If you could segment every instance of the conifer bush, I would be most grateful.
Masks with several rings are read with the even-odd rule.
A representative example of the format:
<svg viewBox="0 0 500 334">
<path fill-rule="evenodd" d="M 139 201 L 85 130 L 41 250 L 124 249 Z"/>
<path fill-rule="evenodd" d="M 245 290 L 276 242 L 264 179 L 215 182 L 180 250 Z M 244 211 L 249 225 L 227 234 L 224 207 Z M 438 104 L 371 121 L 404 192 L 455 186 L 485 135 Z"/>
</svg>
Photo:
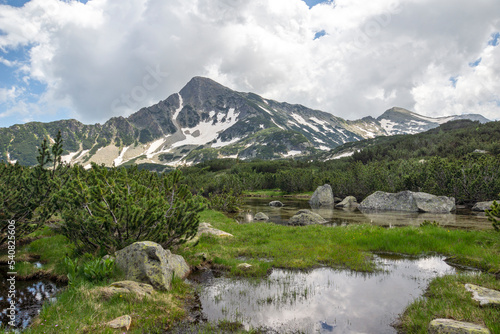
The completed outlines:
<svg viewBox="0 0 500 334">
<path fill-rule="evenodd" d="M 91 169 L 87 171 L 80 166 L 74 166 L 71 181 L 58 193 L 58 199 L 65 202 L 61 209 L 63 221 L 61 233 L 69 238 L 77 247 L 78 251 L 101 255 L 119 250 L 137 241 L 152 241 L 160 244 L 167 249 L 182 244 L 196 235 L 199 223 L 199 213 L 204 207 L 191 193 L 185 185 L 181 184 L 182 175 L 180 171 L 174 171 L 166 175 L 161 175 L 136 168 L 107 168 L 93 163 Z"/>
<path fill-rule="evenodd" d="M 500 203 L 494 201 L 492 206 L 491 206 L 490 210 L 486 210 L 486 213 L 489 219 L 492 223 L 492 225 L 497 232 L 500 232 Z"/>
<path fill-rule="evenodd" d="M 63 150 L 61 133 L 59 132 L 51 148 L 45 138 L 38 149 L 39 154 L 37 158 L 38 164 L 34 167 L 28 167 L 10 163 L 0 162 L 0 244 L 6 243 L 11 231 L 15 231 L 15 239 L 17 240 L 43 226 L 57 210 L 57 201 L 54 195 L 56 190 L 64 186 L 67 179 L 69 166 L 62 162 L 61 157 Z"/>
</svg>

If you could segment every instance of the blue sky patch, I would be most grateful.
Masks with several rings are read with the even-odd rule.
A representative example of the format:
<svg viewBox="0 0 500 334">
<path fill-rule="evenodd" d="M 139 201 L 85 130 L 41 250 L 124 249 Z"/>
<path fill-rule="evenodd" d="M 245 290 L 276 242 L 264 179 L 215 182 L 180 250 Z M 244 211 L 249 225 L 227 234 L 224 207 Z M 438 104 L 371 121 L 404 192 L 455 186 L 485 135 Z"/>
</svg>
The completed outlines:
<svg viewBox="0 0 500 334">
<path fill-rule="evenodd" d="M 29 0 L 2 0 L 0 3 L 15 7 L 20 7 L 24 6 L 25 3 L 29 2 Z"/>
<path fill-rule="evenodd" d="M 314 40 L 318 39 L 326 35 L 326 34 L 325 30 L 323 30 L 316 32 L 316 33 L 314 37 Z"/>
<path fill-rule="evenodd" d="M 495 33 L 491 35 L 492 39 L 488 42 L 488 45 L 496 46 L 499 45 L 500 39 L 500 33 L 498 32 Z"/>
<path fill-rule="evenodd" d="M 458 81 L 459 77 L 457 76 L 453 77 L 450 77 L 449 81 L 451 82 L 453 87 L 456 88 L 456 85 Z"/>
<path fill-rule="evenodd" d="M 309 7 L 310 8 L 311 8 L 320 3 L 328 3 L 335 2 L 332 0 L 303 0 Z"/>
<path fill-rule="evenodd" d="M 483 58 L 479 58 L 479 59 L 473 62 L 469 63 L 469 66 L 472 67 L 476 67 L 481 63 L 482 59 Z"/>
</svg>

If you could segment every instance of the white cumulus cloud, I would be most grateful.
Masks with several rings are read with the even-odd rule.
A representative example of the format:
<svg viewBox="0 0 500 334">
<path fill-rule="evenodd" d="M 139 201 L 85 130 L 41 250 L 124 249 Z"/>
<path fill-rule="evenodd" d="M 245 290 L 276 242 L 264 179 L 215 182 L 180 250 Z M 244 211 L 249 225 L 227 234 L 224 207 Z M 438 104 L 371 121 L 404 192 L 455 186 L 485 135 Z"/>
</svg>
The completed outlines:
<svg viewBox="0 0 500 334">
<path fill-rule="evenodd" d="M 496 0 L 442 0 L 438 1 L 420 0 L 339 0 L 308 7 L 302 0 L 128 0 L 119 2 L 110 0 L 91 0 L 84 4 L 77 1 L 32 0 L 19 9 L 0 4 L 0 50 L 7 54 L 22 47 L 30 48 L 28 59 L 19 62 L 0 57 L 1 63 L 15 67 L 26 76 L 25 83 L 40 82 L 45 85 L 44 92 L 38 93 L 38 106 L 71 110 L 74 116 L 85 122 L 102 122 L 113 116 L 128 115 L 142 107 L 155 103 L 178 91 L 195 75 L 207 76 L 236 90 L 251 91 L 275 100 L 299 103 L 349 119 L 379 115 L 391 106 L 400 106 L 428 116 L 436 116 L 467 113 L 480 113 L 491 119 L 500 119 L 499 46 L 488 44 L 493 34 L 500 31 L 500 2 Z M 469 65 L 479 59 L 481 63 L 473 68 Z M 315 39 L 316 33 L 322 31 L 324 35 Z M 38 108 L 33 118 L 45 109 Z M 29 102 L 17 97 L 20 104 Z"/>
</svg>

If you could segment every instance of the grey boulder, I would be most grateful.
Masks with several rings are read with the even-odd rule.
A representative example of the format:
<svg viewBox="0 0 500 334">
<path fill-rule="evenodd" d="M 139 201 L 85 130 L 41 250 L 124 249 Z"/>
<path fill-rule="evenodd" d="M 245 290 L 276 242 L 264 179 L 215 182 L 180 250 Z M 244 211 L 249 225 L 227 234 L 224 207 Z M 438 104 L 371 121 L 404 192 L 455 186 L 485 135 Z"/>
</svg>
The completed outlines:
<svg viewBox="0 0 500 334">
<path fill-rule="evenodd" d="M 294 216 L 289 219 L 288 224 L 288 225 L 297 226 L 302 226 L 316 224 L 322 224 L 326 223 L 326 220 L 318 214 L 306 209 L 302 209 L 304 210 L 299 210 Z"/>
<path fill-rule="evenodd" d="M 348 208 L 354 208 L 358 206 L 359 206 L 359 204 L 354 196 L 348 196 L 345 198 L 339 203 L 335 205 L 335 207 Z"/>
<path fill-rule="evenodd" d="M 492 205 L 494 201 L 489 201 L 487 202 L 479 202 L 477 203 L 472 207 L 472 211 L 483 211 L 490 210 Z"/>
<path fill-rule="evenodd" d="M 437 196 L 421 192 L 404 191 L 397 193 L 389 193 L 377 191 L 362 201 L 359 207 L 360 210 L 387 211 L 419 212 L 442 213 L 448 213 L 456 209 L 455 200 L 453 197 Z"/>
<path fill-rule="evenodd" d="M 282 207 L 285 205 L 282 202 L 278 201 L 271 201 L 269 204 L 269 206 L 274 207 Z"/>
<path fill-rule="evenodd" d="M 309 203 L 313 208 L 317 208 L 323 206 L 333 206 L 335 202 L 334 199 L 333 192 L 331 186 L 327 184 L 318 187 L 310 198 Z"/>
<path fill-rule="evenodd" d="M 462 322 L 450 319 L 433 319 L 429 325 L 428 330 L 428 334 L 490 334 L 491 332 L 486 328 L 476 324 L 466 322 Z"/>
<path fill-rule="evenodd" d="M 254 220 L 259 221 L 265 221 L 269 220 L 269 217 L 265 214 L 261 212 L 258 212 L 256 215 L 255 213 Z"/>
<path fill-rule="evenodd" d="M 116 252 L 116 266 L 124 273 L 126 280 L 149 284 L 158 290 L 169 290 L 171 286 L 171 281 L 174 274 L 178 277 L 184 278 L 189 274 L 190 270 L 189 266 L 182 256 L 172 254 L 169 250 L 164 250 L 159 244 L 148 241 L 142 241 L 130 245 L 121 250 Z"/>
</svg>

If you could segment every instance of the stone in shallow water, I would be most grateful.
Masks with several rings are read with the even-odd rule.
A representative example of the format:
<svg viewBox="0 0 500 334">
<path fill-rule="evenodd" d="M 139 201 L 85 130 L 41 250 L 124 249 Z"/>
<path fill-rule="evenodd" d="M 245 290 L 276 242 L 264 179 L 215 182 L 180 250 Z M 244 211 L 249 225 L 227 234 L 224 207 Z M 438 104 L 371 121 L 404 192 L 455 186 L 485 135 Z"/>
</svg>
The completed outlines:
<svg viewBox="0 0 500 334">
<path fill-rule="evenodd" d="M 271 201 L 269 204 L 269 206 L 276 207 L 282 207 L 284 206 L 282 202 L 278 201 Z"/>
<path fill-rule="evenodd" d="M 481 211 L 490 210 L 492 205 L 493 205 L 493 201 L 490 201 L 486 202 L 479 202 L 475 204 L 472 208 L 472 211 Z"/>
<path fill-rule="evenodd" d="M 481 306 L 487 306 L 491 305 L 496 306 L 500 306 L 500 291 L 490 289 L 479 286 L 472 284 L 465 284 L 466 290 L 472 292 L 473 295 L 473 299 L 479 302 Z"/>
<path fill-rule="evenodd" d="M 289 219 L 288 224 L 288 225 L 297 226 L 303 226 L 315 224 L 322 224 L 326 223 L 326 221 L 323 217 L 318 214 L 306 209 L 302 209 L 297 212 L 294 216 Z"/>
<path fill-rule="evenodd" d="M 310 205 L 314 208 L 318 208 L 322 206 L 330 206 L 334 205 L 334 198 L 332 189 L 330 185 L 326 184 L 318 187 L 311 197 L 309 201 Z"/>
<path fill-rule="evenodd" d="M 269 217 L 265 214 L 261 212 L 259 212 L 254 216 L 254 220 L 259 221 L 265 221 L 269 220 Z"/>
<path fill-rule="evenodd" d="M 491 334 L 491 332 L 486 328 L 476 324 L 464 322 L 457 321 L 450 319 L 434 319 L 430 324 L 428 330 L 428 334 Z"/>
</svg>

